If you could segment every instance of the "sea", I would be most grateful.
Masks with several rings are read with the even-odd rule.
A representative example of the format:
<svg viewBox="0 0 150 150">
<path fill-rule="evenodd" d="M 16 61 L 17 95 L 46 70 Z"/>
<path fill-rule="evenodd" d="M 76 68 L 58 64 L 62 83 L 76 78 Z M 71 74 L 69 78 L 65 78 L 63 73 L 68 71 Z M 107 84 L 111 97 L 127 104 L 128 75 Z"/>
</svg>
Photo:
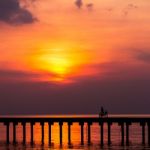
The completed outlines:
<svg viewBox="0 0 150 150">
<path fill-rule="evenodd" d="M 107 124 L 104 124 L 104 144 L 102 147 L 100 144 L 100 128 L 99 124 L 95 123 L 92 124 L 91 129 L 91 144 L 89 145 L 87 141 L 88 141 L 88 130 L 87 125 L 85 122 L 84 129 L 84 145 L 81 145 L 80 129 L 80 125 L 78 123 L 74 123 L 71 127 L 71 145 L 68 145 L 68 127 L 67 123 L 63 123 L 63 143 L 64 144 L 60 145 L 59 140 L 59 124 L 55 122 L 53 126 L 52 124 L 52 141 L 51 145 L 49 145 L 48 136 L 48 125 L 49 124 L 45 123 L 44 128 L 44 144 L 41 143 L 41 128 L 40 123 L 36 123 L 34 126 L 34 145 L 31 145 L 30 142 L 31 138 L 30 133 L 30 125 L 31 124 L 27 123 L 26 128 L 26 143 L 24 146 L 22 142 L 23 136 L 23 134 L 22 136 L 23 130 L 22 125 L 19 123 L 16 128 L 17 142 L 16 144 L 13 144 L 13 126 L 11 122 L 10 127 L 10 143 L 8 146 L 6 143 L 6 126 L 3 125 L 5 124 L 0 123 L 0 150 L 50 150 L 54 149 L 59 150 L 77 150 L 79 149 L 92 150 L 141 150 L 150 149 L 148 145 L 148 140 L 147 125 L 145 128 L 145 145 L 142 144 L 142 129 L 140 125 L 141 124 L 134 123 L 130 125 L 129 132 L 129 142 L 130 140 L 129 146 L 124 145 L 123 147 L 121 144 L 121 129 L 119 125 L 115 123 L 111 125 L 111 145 L 108 146 L 107 134 Z M 0 116 L 1 117 L 96 117 L 98 115 L 50 115 L 40 116 L 36 115 L 38 116 Z M 107 117 L 150 117 L 150 115 L 110 115 Z"/>
</svg>

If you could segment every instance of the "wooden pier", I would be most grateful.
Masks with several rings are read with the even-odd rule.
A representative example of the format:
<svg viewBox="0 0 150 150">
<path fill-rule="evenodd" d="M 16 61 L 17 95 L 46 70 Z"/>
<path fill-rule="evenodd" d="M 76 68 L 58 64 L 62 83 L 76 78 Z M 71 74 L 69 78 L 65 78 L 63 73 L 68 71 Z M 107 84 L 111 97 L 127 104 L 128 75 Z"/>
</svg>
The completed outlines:
<svg viewBox="0 0 150 150">
<path fill-rule="evenodd" d="M 87 129 L 88 133 L 87 140 L 88 144 L 91 144 L 91 127 L 93 123 L 95 123 L 99 124 L 100 128 L 100 145 L 103 146 L 104 144 L 104 124 L 107 124 L 108 128 L 107 127 L 108 133 L 107 131 L 108 137 L 108 145 L 111 145 L 111 127 L 113 123 L 117 123 L 120 127 L 121 131 L 121 145 L 129 145 L 129 139 L 130 135 L 129 130 L 131 124 L 134 123 L 138 123 L 140 127 L 141 125 L 142 137 L 141 142 L 144 146 L 145 142 L 145 128 L 147 125 L 148 131 L 148 144 L 150 147 L 150 118 L 148 117 L 107 117 L 103 118 L 95 117 L 46 117 L 4 117 L 0 118 L 0 123 L 3 123 L 6 127 L 6 143 L 9 144 L 10 142 L 9 135 L 10 137 L 10 129 L 9 129 L 11 122 L 13 125 L 13 143 L 16 144 L 16 127 L 20 122 L 23 128 L 22 132 L 23 136 L 22 143 L 26 145 L 26 124 L 30 122 L 31 128 L 30 132 L 31 138 L 31 145 L 35 144 L 34 143 L 34 127 L 35 123 L 40 123 L 41 127 L 41 135 L 42 137 L 41 144 L 44 144 L 44 124 L 48 122 L 48 138 L 49 144 L 51 144 L 52 138 L 51 131 L 51 127 L 54 123 L 58 123 L 59 125 L 59 137 L 60 145 L 62 145 L 63 133 L 63 123 L 67 123 L 68 125 L 68 143 L 70 146 L 71 142 L 71 125 L 74 123 L 79 123 L 80 128 L 81 145 L 84 145 L 84 125 L 87 124 Z M 127 133 L 125 135 L 124 131 L 125 132 Z"/>
</svg>

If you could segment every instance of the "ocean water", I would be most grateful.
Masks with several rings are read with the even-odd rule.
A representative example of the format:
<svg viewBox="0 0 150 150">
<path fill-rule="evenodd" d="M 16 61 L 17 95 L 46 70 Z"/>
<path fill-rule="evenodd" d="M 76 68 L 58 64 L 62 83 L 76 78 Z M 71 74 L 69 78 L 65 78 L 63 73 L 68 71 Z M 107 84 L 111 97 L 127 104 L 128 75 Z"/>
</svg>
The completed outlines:
<svg viewBox="0 0 150 150">
<path fill-rule="evenodd" d="M 71 145 L 68 145 L 68 128 L 67 123 L 63 123 L 63 143 L 60 147 L 59 140 L 59 125 L 60 124 L 56 123 L 52 126 L 52 142 L 51 146 L 49 145 L 48 136 L 48 125 L 49 124 L 45 123 L 44 128 L 44 145 L 41 144 L 41 127 L 39 123 L 34 124 L 34 144 L 35 145 L 31 146 L 30 141 L 31 137 L 30 136 L 30 124 L 27 124 L 26 129 L 26 145 L 23 145 L 22 142 L 23 137 L 22 134 L 22 125 L 18 124 L 16 129 L 17 139 L 17 144 L 13 145 L 13 127 L 11 123 L 10 126 L 10 143 L 8 146 L 6 143 L 6 128 L 1 122 L 0 125 L 0 150 L 37 150 L 64 149 L 85 149 L 92 150 L 101 149 L 112 150 L 110 149 L 118 150 L 122 149 L 123 150 L 134 149 L 132 150 L 150 149 L 148 145 L 147 126 L 146 127 L 145 145 L 142 145 L 142 129 L 140 125 L 136 123 L 134 123 L 129 127 L 130 142 L 129 146 L 121 146 L 121 130 L 120 126 L 117 125 L 119 124 L 112 124 L 111 129 L 111 144 L 109 147 L 107 144 L 107 124 L 104 124 L 104 144 L 103 148 L 100 144 L 100 127 L 97 123 L 93 123 L 91 127 L 91 145 L 88 144 L 87 139 L 87 124 L 84 125 L 84 145 L 81 145 L 80 138 L 80 127 L 78 123 L 74 123 L 71 127 Z M 117 115 L 118 117 L 121 116 L 123 117 L 123 115 Z M 71 117 L 69 116 L 61 116 L 64 117 Z M 84 115 L 80 115 L 81 118 Z M 138 115 L 134 117 L 139 117 L 139 115 Z M 56 116 L 50 116 L 53 117 L 58 117 Z M 150 117 L 148 114 L 147 117 Z M 48 116 L 44 116 L 42 117 L 46 117 Z M 91 116 L 95 117 L 94 115 Z"/>
</svg>

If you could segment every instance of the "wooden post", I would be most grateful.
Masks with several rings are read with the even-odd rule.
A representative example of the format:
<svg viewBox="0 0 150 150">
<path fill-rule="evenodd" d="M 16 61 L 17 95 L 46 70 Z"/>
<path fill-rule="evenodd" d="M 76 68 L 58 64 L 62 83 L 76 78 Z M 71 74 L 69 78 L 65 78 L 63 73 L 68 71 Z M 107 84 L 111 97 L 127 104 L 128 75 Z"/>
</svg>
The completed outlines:
<svg viewBox="0 0 150 150">
<path fill-rule="evenodd" d="M 148 144 L 150 147 L 150 122 L 148 122 Z"/>
<path fill-rule="evenodd" d="M 48 122 L 49 128 L 49 145 L 51 145 L 51 139 L 52 141 L 51 137 L 51 133 L 52 133 L 51 127 L 53 124 L 53 122 Z"/>
<path fill-rule="evenodd" d="M 34 124 L 36 123 L 32 122 L 30 123 L 31 127 L 31 145 L 35 144 L 34 143 L 34 134 L 33 136 L 34 132 Z"/>
<path fill-rule="evenodd" d="M 88 122 L 88 144 L 91 144 L 91 127 L 92 123 L 90 122 Z"/>
<path fill-rule="evenodd" d="M 16 127 L 17 123 L 15 122 L 13 122 L 13 144 L 16 144 Z"/>
<path fill-rule="evenodd" d="M 22 123 L 23 129 L 23 143 L 25 146 L 26 142 L 26 123 L 24 122 Z"/>
<path fill-rule="evenodd" d="M 145 125 L 143 125 L 142 128 L 142 144 L 145 144 Z"/>
<path fill-rule="evenodd" d="M 121 127 L 121 144 L 123 147 L 124 143 L 124 122 L 119 122 L 119 124 Z"/>
<path fill-rule="evenodd" d="M 68 122 L 68 144 L 71 145 L 71 128 L 72 122 Z"/>
<path fill-rule="evenodd" d="M 126 145 L 129 145 L 129 125 L 132 125 L 130 124 L 132 123 L 126 122 Z"/>
<path fill-rule="evenodd" d="M 111 143 L 111 127 L 112 123 L 108 122 L 108 145 L 112 144 Z"/>
<path fill-rule="evenodd" d="M 80 122 L 79 124 L 81 127 L 81 145 L 84 145 L 84 122 Z"/>
<path fill-rule="evenodd" d="M 9 144 L 10 143 L 9 138 L 9 127 L 10 123 L 8 122 L 4 123 L 4 124 L 6 127 L 6 143 Z"/>
<path fill-rule="evenodd" d="M 63 134 L 62 136 L 62 130 L 63 122 L 59 122 L 60 132 L 60 145 L 62 145 L 62 138 Z"/>
<path fill-rule="evenodd" d="M 104 131 L 103 127 L 104 123 L 102 122 L 100 123 L 101 129 L 101 146 L 105 145 L 104 144 Z"/>
<path fill-rule="evenodd" d="M 41 124 L 41 131 L 42 139 L 41 137 L 42 145 L 44 145 L 44 122 L 39 123 Z"/>
<path fill-rule="evenodd" d="M 145 145 L 145 125 L 146 123 L 145 122 L 141 122 L 140 124 L 142 127 L 142 144 Z"/>
</svg>

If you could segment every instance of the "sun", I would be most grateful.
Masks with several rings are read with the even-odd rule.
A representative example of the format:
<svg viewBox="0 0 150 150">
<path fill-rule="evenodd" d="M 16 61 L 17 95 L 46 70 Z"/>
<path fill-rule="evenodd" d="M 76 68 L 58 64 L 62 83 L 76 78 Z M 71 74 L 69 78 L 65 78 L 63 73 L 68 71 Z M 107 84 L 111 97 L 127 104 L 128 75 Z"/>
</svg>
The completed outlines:
<svg viewBox="0 0 150 150">
<path fill-rule="evenodd" d="M 56 53 L 56 52 L 53 54 L 47 54 L 41 55 L 40 59 L 42 60 L 42 64 L 41 68 L 42 68 L 54 74 L 59 77 L 63 77 L 67 75 L 70 72 L 72 64 L 70 59 L 68 57 L 61 53 Z"/>
<path fill-rule="evenodd" d="M 89 68 L 88 70 L 89 64 L 89 62 L 93 60 L 92 57 L 91 53 L 88 51 L 85 52 L 82 48 L 77 45 L 79 44 L 70 44 L 70 46 L 67 42 L 67 44 L 55 44 L 54 46 L 50 45 L 46 45 L 46 46 L 39 49 L 34 54 L 30 55 L 30 59 L 29 64 L 32 70 L 35 70 L 43 75 L 40 76 L 42 76 L 41 80 L 48 81 L 52 81 L 62 83 L 69 83 L 74 81 L 74 78 L 85 75 L 90 75 L 88 74 L 94 71 Z M 87 65 L 87 67 L 85 67 L 86 65 Z"/>
<path fill-rule="evenodd" d="M 49 59 L 50 63 L 50 70 L 54 73 L 58 74 L 59 75 L 64 75 L 68 73 L 70 69 L 68 68 L 71 66 L 70 61 L 66 58 L 62 56 L 58 55 L 53 55 L 55 56 L 51 56 Z"/>
<path fill-rule="evenodd" d="M 73 60 L 71 59 L 70 54 L 66 53 L 66 49 L 62 48 L 50 48 L 52 49 L 47 49 L 43 51 L 37 55 L 35 56 L 34 54 L 34 61 L 36 61 L 37 62 L 36 67 L 37 68 L 43 71 L 47 72 L 51 75 L 50 80 L 57 81 L 62 81 L 66 79 L 66 77 L 71 73 L 74 63 L 73 65 Z M 34 67 L 35 69 L 35 66 Z"/>
</svg>

